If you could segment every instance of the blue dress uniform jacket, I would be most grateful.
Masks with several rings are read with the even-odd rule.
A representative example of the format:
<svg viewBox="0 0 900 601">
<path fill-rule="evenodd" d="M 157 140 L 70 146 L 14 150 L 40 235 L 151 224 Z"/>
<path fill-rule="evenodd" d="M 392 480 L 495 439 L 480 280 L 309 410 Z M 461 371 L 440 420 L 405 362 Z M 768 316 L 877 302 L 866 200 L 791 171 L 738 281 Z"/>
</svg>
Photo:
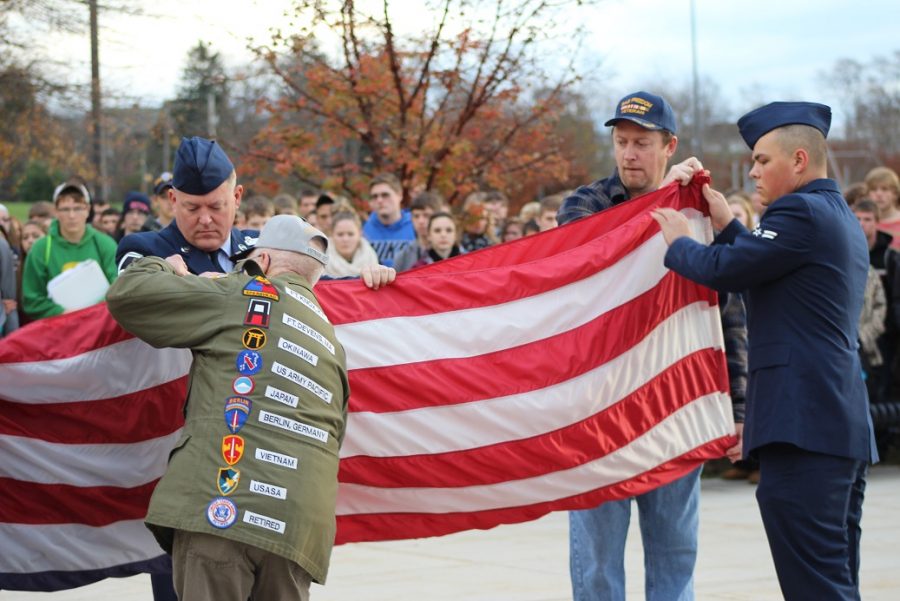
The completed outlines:
<svg viewBox="0 0 900 601">
<path fill-rule="evenodd" d="M 806 450 L 865 461 L 876 460 L 869 411 L 858 354 L 858 324 L 868 270 L 868 248 L 859 224 L 842 197 L 834 180 L 817 179 L 771 204 L 752 233 L 734 219 L 708 247 L 684 236 L 674 241 L 666 255 L 665 266 L 695 281 L 721 291 L 747 291 L 750 377 L 747 394 L 747 412 L 743 447 L 745 455 L 768 443 L 789 443 Z"/>
<path fill-rule="evenodd" d="M 116 253 L 116 263 L 119 273 L 134 260 L 145 256 L 166 257 L 177 254 L 181 255 L 191 273 L 198 274 L 206 272 L 223 272 L 222 268 L 217 262 L 213 262 L 207 253 L 195 247 L 188 242 L 178 228 L 176 222 L 172 221 L 167 227 L 157 232 L 138 232 L 124 237 L 119 244 Z M 232 257 L 241 256 L 254 246 L 259 233 L 255 230 L 240 230 L 232 227 L 231 234 Z"/>
</svg>

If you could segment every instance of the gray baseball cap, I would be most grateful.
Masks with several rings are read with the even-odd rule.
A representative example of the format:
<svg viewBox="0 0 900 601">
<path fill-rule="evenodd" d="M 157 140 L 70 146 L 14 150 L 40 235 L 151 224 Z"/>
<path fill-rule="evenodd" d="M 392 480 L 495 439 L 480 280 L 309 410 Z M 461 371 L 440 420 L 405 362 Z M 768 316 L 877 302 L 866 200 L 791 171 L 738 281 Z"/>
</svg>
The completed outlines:
<svg viewBox="0 0 900 601">
<path fill-rule="evenodd" d="M 328 239 L 326 235 L 302 218 L 295 215 L 282 214 L 272 217 L 264 226 L 256 243 L 255 248 L 280 250 L 305 254 L 317 260 L 324 266 L 328 261 L 328 256 L 311 245 L 313 239 L 320 238 L 326 250 L 328 246 Z"/>
</svg>

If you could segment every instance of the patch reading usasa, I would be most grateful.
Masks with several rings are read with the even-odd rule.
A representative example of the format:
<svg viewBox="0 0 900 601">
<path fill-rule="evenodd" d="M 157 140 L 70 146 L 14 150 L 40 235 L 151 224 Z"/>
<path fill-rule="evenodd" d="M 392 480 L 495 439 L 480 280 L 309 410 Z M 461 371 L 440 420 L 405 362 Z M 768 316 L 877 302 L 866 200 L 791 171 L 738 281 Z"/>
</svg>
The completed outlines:
<svg viewBox="0 0 900 601">
<path fill-rule="evenodd" d="M 219 497 L 212 500 L 208 506 L 206 512 L 208 521 L 214 528 L 224 529 L 228 528 L 234 524 L 237 518 L 237 509 L 235 504 L 229 499 L 223 497 Z"/>
<path fill-rule="evenodd" d="M 249 492 L 281 500 L 285 500 L 287 495 L 287 488 L 271 484 L 262 482 L 255 480 L 251 480 L 249 487 Z"/>
<path fill-rule="evenodd" d="M 280 297 L 277 289 L 273 286 L 269 280 L 261 276 L 256 276 L 246 284 L 241 294 L 248 296 L 268 298 L 277 302 Z"/>
</svg>

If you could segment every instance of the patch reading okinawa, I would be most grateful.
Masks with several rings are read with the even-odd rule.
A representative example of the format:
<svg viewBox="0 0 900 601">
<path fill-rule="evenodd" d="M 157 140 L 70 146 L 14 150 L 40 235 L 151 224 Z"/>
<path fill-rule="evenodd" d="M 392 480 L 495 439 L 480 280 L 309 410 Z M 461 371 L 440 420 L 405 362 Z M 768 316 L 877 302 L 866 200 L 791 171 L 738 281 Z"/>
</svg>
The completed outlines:
<svg viewBox="0 0 900 601">
<path fill-rule="evenodd" d="M 328 432 L 310 425 L 276 414 L 261 410 L 258 415 L 258 420 L 260 423 L 270 425 L 299 435 L 317 440 L 324 443 L 328 442 Z"/>
<path fill-rule="evenodd" d="M 219 497 L 212 500 L 208 506 L 206 512 L 208 521 L 214 528 L 225 529 L 231 527 L 235 522 L 237 518 L 237 509 L 235 504 L 229 499 L 223 497 Z"/>
<path fill-rule="evenodd" d="M 278 301 L 280 297 L 277 289 L 273 286 L 269 280 L 261 276 L 256 276 L 244 287 L 242 294 L 247 296 L 260 297 Z"/>
<path fill-rule="evenodd" d="M 300 293 L 295 291 L 288 287 L 285 287 L 285 293 L 302 304 L 327 323 L 331 323 L 325 314 L 318 305 Z"/>
<path fill-rule="evenodd" d="M 333 344 L 319 332 L 309 326 L 296 318 L 285 313 L 283 316 L 283 323 L 289 326 L 311 338 L 323 346 L 333 355 L 335 354 L 335 349 Z"/>
<path fill-rule="evenodd" d="M 272 372 L 301 386 L 312 392 L 325 402 L 330 404 L 332 399 L 332 393 L 313 380 L 286 366 L 276 361 L 272 365 L 271 370 Z"/>
<path fill-rule="evenodd" d="M 306 361 L 315 367 L 318 362 L 318 356 L 298 344 L 280 337 L 278 343 L 278 348 L 294 355 Z"/>
</svg>

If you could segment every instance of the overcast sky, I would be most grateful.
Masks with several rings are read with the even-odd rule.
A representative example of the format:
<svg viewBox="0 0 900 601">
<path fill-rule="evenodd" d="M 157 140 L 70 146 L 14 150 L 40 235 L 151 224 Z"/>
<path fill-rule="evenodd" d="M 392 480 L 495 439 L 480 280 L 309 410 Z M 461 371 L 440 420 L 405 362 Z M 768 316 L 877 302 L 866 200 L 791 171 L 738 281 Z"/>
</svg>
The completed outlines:
<svg viewBox="0 0 900 601">
<path fill-rule="evenodd" d="M 700 75 L 718 83 L 733 116 L 754 108 L 747 104 L 761 100 L 806 99 L 832 104 L 837 121 L 842 113 L 837 99 L 829 96 L 819 77 L 842 57 L 864 62 L 900 49 L 900 0 L 841 1 L 837 0 L 696 0 L 698 66 Z M 143 1 L 145 17 L 101 16 L 101 77 L 104 89 L 113 95 L 124 94 L 144 105 L 155 106 L 175 93 L 188 50 L 203 38 L 232 65 L 248 63 L 250 56 L 246 49 L 246 38 L 266 39 L 269 27 L 285 24 L 284 13 L 288 0 L 159 0 Z M 588 11 L 572 15 L 572 22 L 586 22 L 591 32 L 579 63 L 600 103 L 612 105 L 617 98 L 639 87 L 651 87 L 657 80 L 681 87 L 690 83 L 692 71 L 690 0 L 606 0 Z M 84 82 L 90 77 L 88 36 L 70 36 L 53 40 L 50 53 L 66 62 L 66 71 L 73 82 Z M 395 2 L 405 16 L 414 14 L 421 2 L 409 0 Z M 419 16 L 406 25 L 412 29 L 423 26 Z"/>
</svg>

